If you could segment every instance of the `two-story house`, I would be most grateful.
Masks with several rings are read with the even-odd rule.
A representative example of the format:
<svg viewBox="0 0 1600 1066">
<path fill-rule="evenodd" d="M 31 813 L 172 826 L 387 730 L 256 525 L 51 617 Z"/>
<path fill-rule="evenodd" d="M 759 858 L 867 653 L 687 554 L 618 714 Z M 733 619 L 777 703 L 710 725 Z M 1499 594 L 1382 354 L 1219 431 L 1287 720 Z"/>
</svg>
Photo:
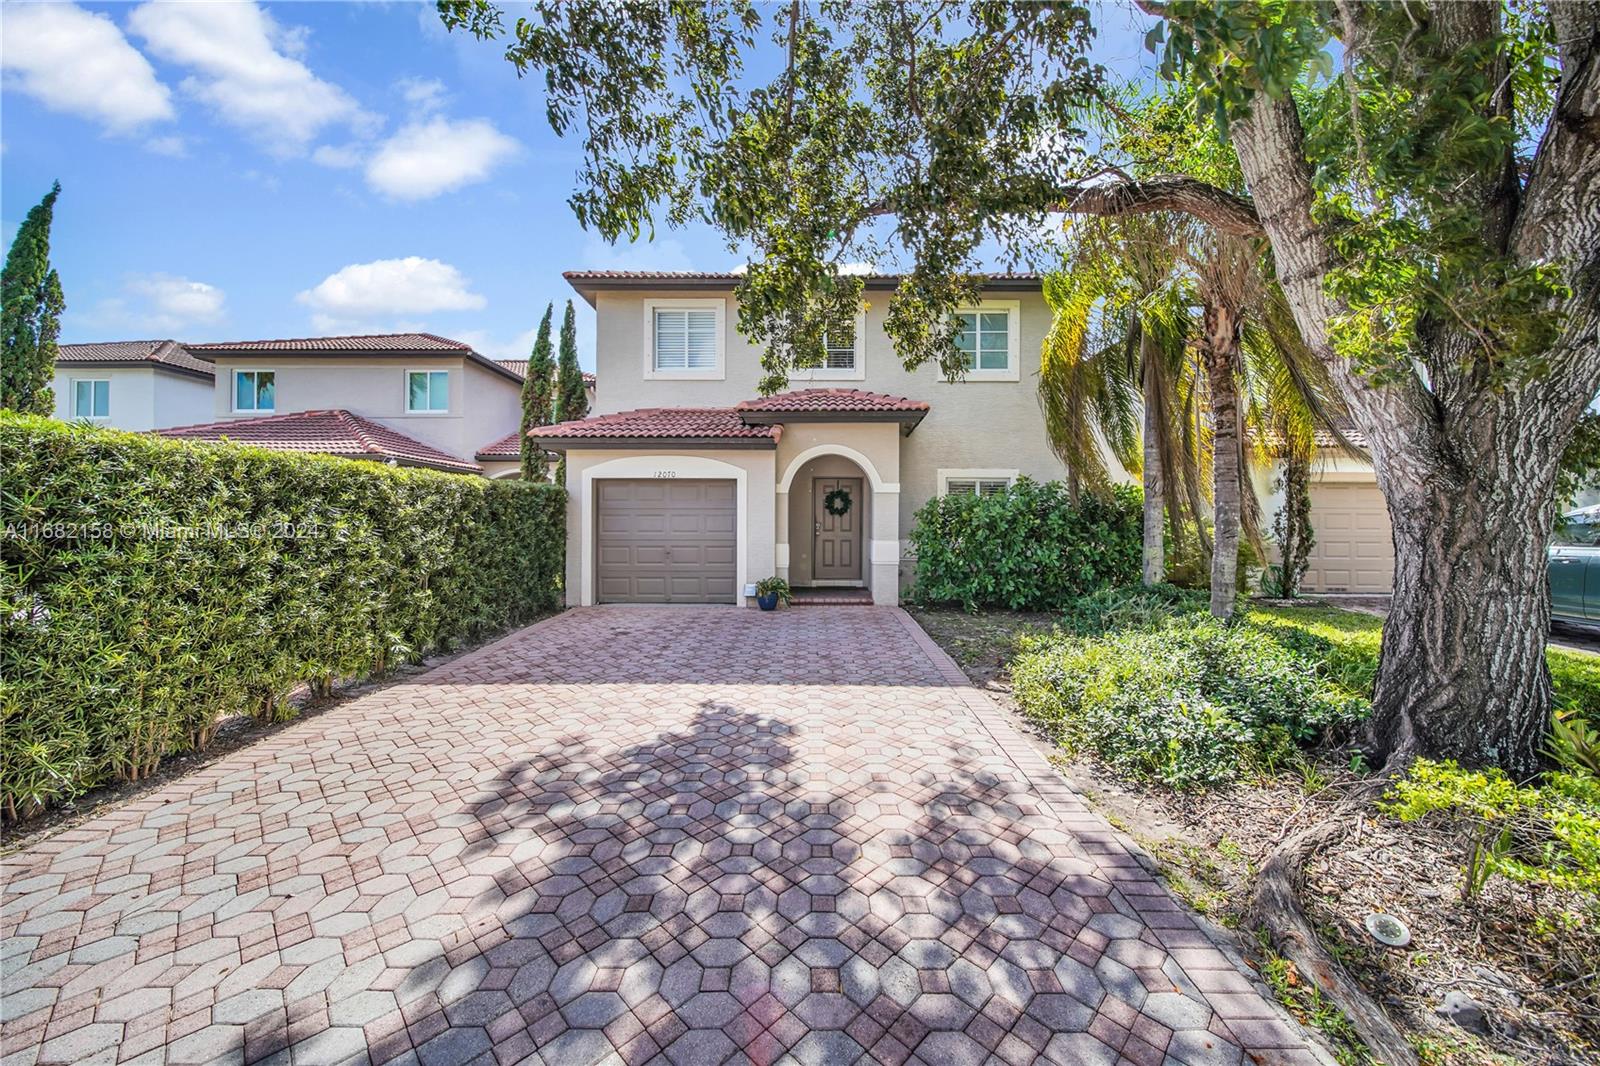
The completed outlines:
<svg viewBox="0 0 1600 1066">
<path fill-rule="evenodd" d="M 515 457 L 477 461 L 480 449 L 515 432 L 520 422 L 522 374 L 476 352 L 469 344 L 429 334 L 411 333 L 192 344 L 186 350 L 215 369 L 214 383 L 208 394 L 208 421 L 160 429 L 163 435 L 187 439 L 228 440 L 281 450 L 313 452 L 489 476 L 506 476 L 516 473 Z"/>
<path fill-rule="evenodd" d="M 1041 346 L 1052 319 L 1037 275 L 989 276 L 980 302 L 959 311 L 971 367 L 964 380 L 948 383 L 932 364 L 907 371 L 883 329 L 889 299 L 898 277 L 869 276 L 862 307 L 848 336 L 829 337 L 826 366 L 794 373 L 789 391 L 763 399 L 758 392 L 761 351 L 736 331 L 735 274 L 589 271 L 564 275 L 597 314 L 597 373 L 606 382 L 590 418 L 535 430 L 537 440 L 566 457 L 569 498 L 567 597 L 571 605 L 616 602 L 744 602 L 754 581 L 775 574 L 796 586 L 860 588 L 879 604 L 895 604 L 908 573 L 903 565 L 914 512 L 938 493 L 993 491 L 1024 475 L 1042 481 L 1062 477 L 1063 466 L 1048 444 L 1036 395 Z"/>
<path fill-rule="evenodd" d="M 143 431 L 207 420 L 212 409 L 215 377 L 212 364 L 194 357 L 182 343 L 168 339 L 59 345 L 54 371 L 54 416 L 60 420 L 83 421 L 128 431 Z"/>
</svg>

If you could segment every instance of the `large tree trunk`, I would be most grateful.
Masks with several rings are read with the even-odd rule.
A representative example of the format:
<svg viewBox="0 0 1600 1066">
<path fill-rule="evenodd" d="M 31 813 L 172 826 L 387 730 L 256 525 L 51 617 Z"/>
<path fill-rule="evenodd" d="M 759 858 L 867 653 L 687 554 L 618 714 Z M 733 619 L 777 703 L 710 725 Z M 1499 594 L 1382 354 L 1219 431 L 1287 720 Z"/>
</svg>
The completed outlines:
<svg viewBox="0 0 1600 1066">
<path fill-rule="evenodd" d="M 1373 752 L 1382 759 L 1420 754 L 1476 765 L 1497 765 L 1518 776 L 1530 775 L 1540 767 L 1542 741 L 1549 727 L 1550 679 L 1544 652 L 1549 623 L 1546 540 L 1554 507 L 1555 428 L 1536 427 L 1542 420 L 1533 417 L 1495 441 L 1493 452 L 1464 456 L 1459 464 L 1440 464 L 1417 479 L 1391 465 L 1383 472 L 1397 558 L 1392 605 L 1384 631 L 1370 736 Z"/>
<path fill-rule="evenodd" d="M 1148 587 L 1165 581 L 1164 538 L 1164 510 L 1165 490 L 1159 442 L 1159 420 L 1162 416 L 1158 371 L 1152 364 L 1154 345 L 1148 338 L 1141 339 L 1143 398 L 1143 584 Z"/>
<path fill-rule="evenodd" d="M 1239 419 L 1236 371 L 1238 360 L 1240 317 L 1236 308 L 1208 300 L 1203 311 L 1203 339 L 1212 415 L 1213 519 L 1213 549 L 1210 571 L 1210 610 L 1216 618 L 1231 619 L 1235 608 L 1241 513 Z"/>
</svg>

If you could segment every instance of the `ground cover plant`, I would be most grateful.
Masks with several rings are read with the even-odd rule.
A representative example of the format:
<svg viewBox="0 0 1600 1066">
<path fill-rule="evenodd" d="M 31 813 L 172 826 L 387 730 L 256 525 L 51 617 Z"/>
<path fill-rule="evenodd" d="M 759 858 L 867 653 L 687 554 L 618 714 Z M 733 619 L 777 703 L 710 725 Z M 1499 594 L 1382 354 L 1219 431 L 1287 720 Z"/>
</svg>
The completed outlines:
<svg viewBox="0 0 1600 1066">
<path fill-rule="evenodd" d="M 168 753 L 203 748 L 224 716 L 247 714 L 269 719 L 288 713 L 285 697 L 298 685 L 371 676 L 393 664 L 461 645 L 555 608 L 564 553 L 564 492 L 551 485 L 504 482 L 325 457 L 183 442 L 8 414 L 0 416 L 0 481 L 5 523 L 0 560 L 0 801 L 8 817 L 22 816 L 110 780 L 139 780 Z"/>
</svg>

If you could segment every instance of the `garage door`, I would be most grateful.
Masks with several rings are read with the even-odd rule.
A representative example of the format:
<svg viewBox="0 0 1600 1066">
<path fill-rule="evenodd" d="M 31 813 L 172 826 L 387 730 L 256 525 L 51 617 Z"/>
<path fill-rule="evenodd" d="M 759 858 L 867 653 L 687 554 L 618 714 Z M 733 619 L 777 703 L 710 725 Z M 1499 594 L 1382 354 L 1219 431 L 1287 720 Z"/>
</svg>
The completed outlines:
<svg viewBox="0 0 1600 1066">
<path fill-rule="evenodd" d="M 1311 520 L 1316 536 L 1302 588 L 1315 592 L 1389 593 L 1393 583 L 1394 558 L 1389 519 L 1381 493 L 1372 483 L 1323 483 L 1310 486 Z"/>
<path fill-rule="evenodd" d="M 736 590 L 736 527 L 735 482 L 731 480 L 637 480 L 607 479 L 597 480 L 596 596 L 599 603 L 733 603 Z"/>
</svg>

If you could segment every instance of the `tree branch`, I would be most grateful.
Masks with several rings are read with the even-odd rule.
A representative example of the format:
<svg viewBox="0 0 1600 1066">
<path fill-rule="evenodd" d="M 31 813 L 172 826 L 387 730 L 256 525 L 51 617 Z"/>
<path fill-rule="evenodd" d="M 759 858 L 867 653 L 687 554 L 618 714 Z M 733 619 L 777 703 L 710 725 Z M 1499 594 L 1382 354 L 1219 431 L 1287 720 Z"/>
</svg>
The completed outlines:
<svg viewBox="0 0 1600 1066">
<path fill-rule="evenodd" d="M 1193 178 L 1182 176 L 1169 176 L 1140 181 L 1129 179 L 1073 183 L 1050 190 L 1047 195 L 1020 200 L 1014 205 L 1014 213 L 1061 213 L 1106 216 L 1115 216 L 1170 211 L 1188 214 L 1224 233 L 1241 237 L 1262 236 L 1265 232 L 1252 201 Z M 866 217 L 879 217 L 898 213 L 888 202 L 879 202 L 867 207 Z"/>
</svg>

